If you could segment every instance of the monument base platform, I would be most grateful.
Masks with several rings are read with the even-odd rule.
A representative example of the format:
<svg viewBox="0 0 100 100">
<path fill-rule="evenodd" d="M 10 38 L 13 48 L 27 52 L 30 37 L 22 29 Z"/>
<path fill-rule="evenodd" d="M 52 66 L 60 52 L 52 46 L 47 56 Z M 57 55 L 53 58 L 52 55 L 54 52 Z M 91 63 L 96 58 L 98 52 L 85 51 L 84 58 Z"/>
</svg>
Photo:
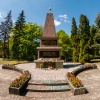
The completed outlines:
<svg viewBox="0 0 100 100">
<path fill-rule="evenodd" d="M 38 59 L 33 61 L 36 63 L 36 68 L 46 68 L 50 67 L 55 68 L 63 68 L 63 63 L 64 61 L 63 60 L 55 59 Z"/>
</svg>

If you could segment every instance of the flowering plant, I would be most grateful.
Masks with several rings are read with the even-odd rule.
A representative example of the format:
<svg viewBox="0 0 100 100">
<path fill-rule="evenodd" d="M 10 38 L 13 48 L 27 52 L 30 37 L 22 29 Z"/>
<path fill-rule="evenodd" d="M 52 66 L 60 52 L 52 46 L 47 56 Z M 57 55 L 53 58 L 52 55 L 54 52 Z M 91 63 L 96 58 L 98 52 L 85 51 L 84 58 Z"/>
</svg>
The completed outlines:
<svg viewBox="0 0 100 100">
<path fill-rule="evenodd" d="M 72 72 L 68 72 L 67 75 L 67 76 L 69 80 L 73 85 L 73 86 L 77 88 L 82 87 L 83 87 L 83 85 L 81 81 L 82 80 L 80 80 L 77 78 L 75 76 Z"/>
<path fill-rule="evenodd" d="M 19 88 L 29 77 L 29 73 L 30 75 L 29 71 L 24 71 L 24 72 L 20 77 L 15 79 L 14 81 L 10 83 L 10 87 L 15 87 Z"/>
<path fill-rule="evenodd" d="M 41 62 L 40 67 L 41 69 L 43 65 L 43 64 Z"/>
<path fill-rule="evenodd" d="M 54 67 L 50 66 L 48 67 L 51 69 Z"/>
</svg>

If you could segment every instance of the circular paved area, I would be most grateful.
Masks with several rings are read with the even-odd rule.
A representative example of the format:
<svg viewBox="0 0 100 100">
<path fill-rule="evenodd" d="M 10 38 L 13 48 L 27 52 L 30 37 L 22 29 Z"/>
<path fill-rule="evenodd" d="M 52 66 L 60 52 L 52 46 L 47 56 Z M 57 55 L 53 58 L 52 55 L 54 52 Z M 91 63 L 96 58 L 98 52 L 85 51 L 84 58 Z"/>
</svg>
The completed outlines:
<svg viewBox="0 0 100 100">
<path fill-rule="evenodd" d="M 13 71 L 1 69 L 1 66 L 0 69 L 0 100 L 100 100 L 100 69 L 99 71 L 100 67 L 100 64 L 96 64 L 98 65 L 98 69 L 88 70 L 81 73 L 77 76 L 80 80 L 81 79 L 84 85 L 87 89 L 89 93 L 81 95 L 73 96 L 71 92 L 65 91 L 67 92 L 51 92 L 47 93 L 49 92 L 44 93 L 38 92 L 27 92 L 26 94 L 22 94 L 25 96 L 21 96 L 13 95 L 9 94 L 8 91 L 9 83 L 14 79 L 19 76 L 20 76 L 20 73 Z M 27 67 L 28 68 L 31 70 L 29 67 L 29 66 L 33 64 L 31 63 L 28 67 L 28 65 L 28 64 L 24 64 L 27 65 Z M 32 68 L 35 69 L 35 68 L 36 67 Z M 73 69 L 72 67 L 71 70 Z"/>
<path fill-rule="evenodd" d="M 66 80 L 66 73 L 69 71 L 71 71 L 79 67 L 80 64 L 78 63 L 66 63 L 68 64 L 64 63 L 64 68 L 63 68 L 56 70 L 48 70 L 37 68 L 35 67 L 35 63 L 29 63 L 31 64 L 28 63 L 26 64 L 20 64 L 16 66 L 19 68 L 25 69 L 30 71 L 32 76 L 32 80 Z"/>
</svg>

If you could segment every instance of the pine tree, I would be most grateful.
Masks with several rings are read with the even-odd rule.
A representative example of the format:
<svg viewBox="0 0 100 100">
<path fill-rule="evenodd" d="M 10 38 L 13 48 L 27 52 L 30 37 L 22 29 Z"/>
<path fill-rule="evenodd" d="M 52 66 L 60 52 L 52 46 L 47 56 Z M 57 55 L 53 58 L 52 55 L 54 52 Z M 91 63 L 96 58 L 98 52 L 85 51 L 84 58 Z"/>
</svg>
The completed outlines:
<svg viewBox="0 0 100 100">
<path fill-rule="evenodd" d="M 14 33 L 14 37 L 13 35 L 14 41 L 12 42 L 14 42 L 12 47 L 13 51 L 13 56 L 14 58 L 19 60 L 21 58 L 19 57 L 20 51 L 20 46 L 21 42 L 20 39 L 21 37 L 24 33 L 25 23 L 25 19 L 24 12 L 23 9 L 19 16 L 17 21 L 15 22 Z"/>
<path fill-rule="evenodd" d="M 96 25 L 100 30 L 100 13 L 99 11 L 98 15 L 95 20 Z"/>
<path fill-rule="evenodd" d="M 80 49 L 79 60 L 81 63 L 85 63 L 85 62 L 90 60 L 91 58 L 91 50 L 90 45 L 91 47 L 91 41 L 90 30 L 89 21 L 86 16 L 81 14 L 80 17 L 80 25 L 79 26 L 81 35 L 80 33 Z"/>
<path fill-rule="evenodd" d="M 97 29 L 95 25 L 91 25 L 93 26 L 90 26 L 90 32 L 91 38 L 91 42 L 92 54 L 94 58 L 96 55 L 95 40 L 96 29 Z"/>
<path fill-rule="evenodd" d="M 72 23 L 71 36 L 73 47 L 73 61 L 77 62 L 79 59 L 79 36 L 77 32 L 77 28 L 75 18 L 73 17 L 72 19 Z"/>
<path fill-rule="evenodd" d="M 5 19 L 5 21 L 3 22 L 1 22 L 0 29 L 0 33 L 2 34 L 3 42 L 3 56 L 4 60 L 5 58 L 9 58 L 9 41 L 10 35 L 10 31 L 13 25 L 13 22 L 11 18 L 12 18 L 11 13 L 11 11 L 10 11 Z"/>
<path fill-rule="evenodd" d="M 96 52 L 96 56 L 100 56 L 100 11 L 97 17 L 96 17 L 95 21 L 97 28 L 94 39 L 95 43 L 94 45 Z"/>
</svg>

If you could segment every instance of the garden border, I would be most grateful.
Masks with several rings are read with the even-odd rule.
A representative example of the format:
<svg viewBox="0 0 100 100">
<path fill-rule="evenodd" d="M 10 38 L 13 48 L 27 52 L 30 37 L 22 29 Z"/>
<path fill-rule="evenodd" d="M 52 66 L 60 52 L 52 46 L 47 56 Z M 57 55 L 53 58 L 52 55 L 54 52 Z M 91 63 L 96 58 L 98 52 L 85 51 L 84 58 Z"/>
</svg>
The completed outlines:
<svg viewBox="0 0 100 100">
<path fill-rule="evenodd" d="M 80 68 L 78 68 L 71 72 L 76 76 L 81 72 L 85 71 L 86 70 L 93 69 L 97 69 L 97 65 L 95 64 L 90 64 L 92 63 L 88 64 L 85 64 L 80 66 Z"/>
<path fill-rule="evenodd" d="M 67 76 L 67 80 L 69 84 L 72 94 L 75 95 L 85 94 L 86 92 L 86 88 L 84 87 L 75 88 L 68 78 Z"/>
<path fill-rule="evenodd" d="M 97 69 L 97 65 L 95 64 L 84 64 L 86 65 L 81 65 L 80 68 L 78 68 L 71 72 L 75 75 L 75 77 L 81 72 L 85 71 L 86 70 L 93 69 Z M 73 95 L 77 95 L 84 94 L 87 92 L 86 88 L 84 86 L 82 87 L 77 88 L 73 86 L 73 85 L 68 78 L 68 77 L 67 75 L 67 80 L 69 83 L 70 89 L 71 87 L 71 93 L 72 91 Z"/>
<path fill-rule="evenodd" d="M 29 73 L 28 79 L 26 80 L 25 81 L 19 88 L 15 87 L 10 87 L 9 85 L 9 93 L 12 94 L 21 95 L 21 93 L 24 89 L 25 91 L 26 86 L 27 88 L 28 83 L 31 78 L 31 74 Z M 23 71 L 27 71 L 26 70 L 18 68 L 14 65 L 4 64 L 3 66 L 2 64 L 2 69 L 14 70 L 15 71 L 19 72 L 23 74 L 25 72 Z"/>
</svg>

